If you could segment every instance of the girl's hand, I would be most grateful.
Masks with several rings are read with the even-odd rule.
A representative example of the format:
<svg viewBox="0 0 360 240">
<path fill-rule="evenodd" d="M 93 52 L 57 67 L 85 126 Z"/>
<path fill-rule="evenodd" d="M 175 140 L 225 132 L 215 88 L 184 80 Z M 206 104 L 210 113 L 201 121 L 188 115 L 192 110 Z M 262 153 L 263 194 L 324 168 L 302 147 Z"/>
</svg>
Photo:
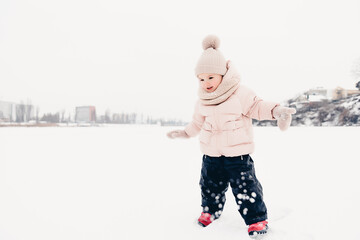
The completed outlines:
<svg viewBox="0 0 360 240">
<path fill-rule="evenodd" d="M 179 138 L 189 138 L 189 137 L 184 130 L 176 130 L 174 131 L 169 132 L 168 131 L 167 136 L 172 139 Z"/>
<path fill-rule="evenodd" d="M 295 114 L 297 109 L 278 106 L 274 108 L 272 112 L 274 118 L 277 119 L 277 124 L 280 129 L 280 130 L 284 131 L 288 129 L 291 123 L 292 118 L 292 114 Z"/>
</svg>

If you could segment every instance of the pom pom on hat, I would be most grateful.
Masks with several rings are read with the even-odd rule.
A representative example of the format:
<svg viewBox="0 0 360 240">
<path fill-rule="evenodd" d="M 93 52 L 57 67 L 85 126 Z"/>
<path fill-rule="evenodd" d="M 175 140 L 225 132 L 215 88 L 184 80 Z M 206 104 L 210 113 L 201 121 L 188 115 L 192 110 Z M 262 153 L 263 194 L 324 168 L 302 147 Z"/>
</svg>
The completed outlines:
<svg viewBox="0 0 360 240">
<path fill-rule="evenodd" d="M 220 39 L 215 35 L 209 35 L 205 37 L 202 43 L 203 49 L 205 50 L 211 47 L 211 48 L 216 49 L 218 49 L 220 45 Z"/>
<path fill-rule="evenodd" d="M 197 76 L 202 73 L 213 73 L 223 75 L 225 74 L 227 70 L 226 65 L 226 61 L 224 57 L 220 51 L 218 49 L 220 45 L 220 40 L 217 36 L 213 35 L 208 35 L 203 39 L 202 46 L 204 50 L 204 51 L 200 57 L 195 68 L 195 75 Z"/>
</svg>

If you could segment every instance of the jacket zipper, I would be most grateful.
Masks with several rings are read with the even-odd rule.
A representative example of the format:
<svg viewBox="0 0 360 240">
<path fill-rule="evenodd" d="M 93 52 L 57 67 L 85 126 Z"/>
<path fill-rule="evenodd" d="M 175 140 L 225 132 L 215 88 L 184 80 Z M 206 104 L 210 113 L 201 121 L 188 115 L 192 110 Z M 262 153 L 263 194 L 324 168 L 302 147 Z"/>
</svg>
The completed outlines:
<svg viewBox="0 0 360 240">
<path fill-rule="evenodd" d="M 219 123 L 216 112 L 216 107 L 214 107 L 213 114 L 214 114 L 214 118 L 216 126 L 216 135 L 215 133 L 216 141 L 216 147 L 218 151 L 221 154 L 219 155 L 223 155 L 222 151 L 220 150 L 219 143 L 219 136 L 221 135 L 219 125 Z"/>
</svg>

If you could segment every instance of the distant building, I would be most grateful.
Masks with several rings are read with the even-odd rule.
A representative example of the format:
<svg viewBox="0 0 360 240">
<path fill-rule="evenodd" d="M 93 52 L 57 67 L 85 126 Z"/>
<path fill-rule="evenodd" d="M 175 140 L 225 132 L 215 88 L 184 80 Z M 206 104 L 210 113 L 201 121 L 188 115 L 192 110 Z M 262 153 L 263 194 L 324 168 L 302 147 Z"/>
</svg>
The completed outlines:
<svg viewBox="0 0 360 240">
<path fill-rule="evenodd" d="M 35 118 L 34 110 L 34 106 L 33 105 L 23 104 L 16 104 L 16 108 L 15 106 L 16 112 L 16 122 L 27 122 Z"/>
<path fill-rule="evenodd" d="M 303 106 L 320 106 L 324 104 L 328 101 L 331 101 L 343 99 L 349 97 L 353 95 L 359 95 L 360 91 L 358 90 L 349 90 L 339 87 L 338 87 L 334 89 L 327 89 L 320 87 L 316 88 L 310 89 L 309 90 L 300 94 L 296 97 L 291 100 L 290 106 L 298 108 L 300 108 Z"/>
<path fill-rule="evenodd" d="M 318 101 L 327 100 L 331 98 L 331 90 L 328 90 L 321 87 L 318 87 L 318 88 L 307 90 L 309 91 L 305 92 L 306 100 L 311 101 L 309 102 L 314 102 Z"/>
<path fill-rule="evenodd" d="M 0 121 L 1 121 L 9 122 L 16 121 L 16 105 L 15 103 L 0 101 Z"/>
<path fill-rule="evenodd" d="M 33 119 L 34 119 L 34 109 L 33 105 L 21 104 L 12 103 L 10 102 L 0 101 L 0 121 L 7 122 L 27 122 Z"/>
<path fill-rule="evenodd" d="M 298 100 L 303 101 L 314 102 L 318 102 L 326 100 L 337 100 L 349 97 L 350 96 L 360 94 L 360 90 L 351 90 L 345 89 L 341 87 L 338 87 L 334 89 L 325 89 L 321 87 L 317 88 L 306 91 L 303 95 L 300 96 Z"/>
<path fill-rule="evenodd" d="M 360 94 L 360 91 L 358 90 L 350 90 L 339 87 L 338 87 L 333 90 L 332 97 L 333 100 L 337 100 L 349 97 L 353 95 L 355 95 Z"/>
<path fill-rule="evenodd" d="M 75 120 L 77 123 L 94 123 L 96 120 L 96 111 L 94 106 L 82 106 L 80 107 L 76 107 L 76 111 Z"/>
</svg>

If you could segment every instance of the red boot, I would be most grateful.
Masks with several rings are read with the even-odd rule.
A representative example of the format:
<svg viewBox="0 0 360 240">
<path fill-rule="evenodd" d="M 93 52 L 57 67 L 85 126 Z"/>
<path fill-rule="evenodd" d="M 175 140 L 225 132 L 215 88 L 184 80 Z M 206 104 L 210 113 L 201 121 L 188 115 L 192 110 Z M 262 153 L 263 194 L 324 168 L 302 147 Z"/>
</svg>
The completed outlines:
<svg viewBox="0 0 360 240">
<path fill-rule="evenodd" d="M 206 213 L 202 212 L 201 215 L 198 220 L 198 224 L 203 227 L 205 227 L 212 223 L 214 219 L 214 215 L 213 217 L 210 213 Z"/>
<path fill-rule="evenodd" d="M 262 221 L 250 225 L 248 229 L 248 233 L 250 237 L 255 237 L 260 234 L 266 234 L 268 229 L 268 222 L 266 221 Z"/>
</svg>

